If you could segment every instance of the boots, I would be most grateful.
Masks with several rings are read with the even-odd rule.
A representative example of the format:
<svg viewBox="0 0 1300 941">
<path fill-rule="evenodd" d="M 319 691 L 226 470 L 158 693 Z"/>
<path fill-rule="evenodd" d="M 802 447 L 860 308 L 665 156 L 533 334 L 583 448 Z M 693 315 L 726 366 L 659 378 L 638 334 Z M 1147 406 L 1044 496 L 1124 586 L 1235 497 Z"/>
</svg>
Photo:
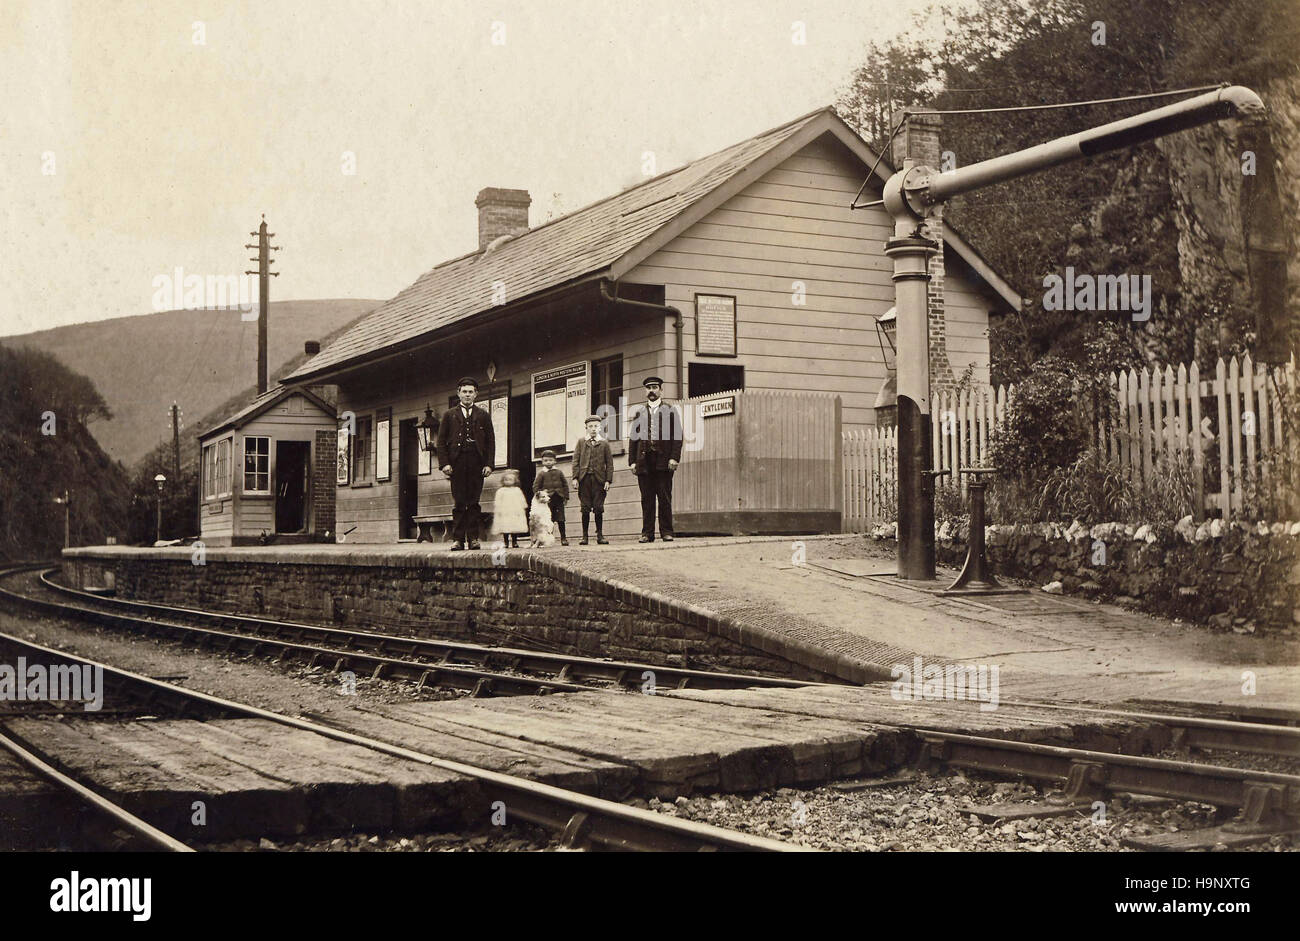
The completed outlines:
<svg viewBox="0 0 1300 941">
<path fill-rule="evenodd" d="M 565 523 L 563 520 L 559 520 L 557 524 L 560 532 L 562 546 L 568 546 L 569 542 L 566 535 L 565 527 Z"/>
<path fill-rule="evenodd" d="M 603 535 L 603 512 L 598 510 L 595 513 L 595 520 L 597 539 L 597 545 L 607 545 L 608 541 Z"/>
<path fill-rule="evenodd" d="M 582 522 L 582 537 L 578 545 L 588 545 L 589 541 L 589 534 L 590 512 L 587 508 L 581 510 Z"/>
</svg>

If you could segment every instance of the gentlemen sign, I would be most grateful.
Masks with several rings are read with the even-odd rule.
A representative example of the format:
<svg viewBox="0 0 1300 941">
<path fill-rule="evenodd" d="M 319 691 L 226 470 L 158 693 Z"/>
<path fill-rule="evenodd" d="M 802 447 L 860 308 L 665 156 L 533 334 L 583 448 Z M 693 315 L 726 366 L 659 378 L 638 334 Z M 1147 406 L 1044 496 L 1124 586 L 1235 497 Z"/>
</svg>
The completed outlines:
<svg viewBox="0 0 1300 941">
<path fill-rule="evenodd" d="M 699 412 L 702 418 L 707 418 L 733 414 L 735 410 L 735 396 L 727 396 L 721 398 L 704 401 L 699 404 Z"/>
<path fill-rule="evenodd" d="M 736 299 L 732 296 L 696 294 L 695 298 L 696 310 L 696 337 L 697 355 L 736 357 Z"/>
</svg>

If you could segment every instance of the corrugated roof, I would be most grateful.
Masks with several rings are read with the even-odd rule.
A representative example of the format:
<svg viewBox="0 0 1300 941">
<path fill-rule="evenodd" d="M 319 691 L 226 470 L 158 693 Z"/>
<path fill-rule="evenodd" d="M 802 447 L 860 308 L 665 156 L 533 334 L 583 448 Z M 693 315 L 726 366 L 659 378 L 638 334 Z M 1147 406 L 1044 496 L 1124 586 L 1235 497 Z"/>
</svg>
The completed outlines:
<svg viewBox="0 0 1300 941">
<path fill-rule="evenodd" d="M 829 110 L 823 108 L 538 227 L 494 247 L 442 263 L 369 314 L 286 379 L 314 374 L 382 350 L 494 308 L 493 283 L 502 282 L 508 304 L 605 268 L 735 174 Z"/>
</svg>

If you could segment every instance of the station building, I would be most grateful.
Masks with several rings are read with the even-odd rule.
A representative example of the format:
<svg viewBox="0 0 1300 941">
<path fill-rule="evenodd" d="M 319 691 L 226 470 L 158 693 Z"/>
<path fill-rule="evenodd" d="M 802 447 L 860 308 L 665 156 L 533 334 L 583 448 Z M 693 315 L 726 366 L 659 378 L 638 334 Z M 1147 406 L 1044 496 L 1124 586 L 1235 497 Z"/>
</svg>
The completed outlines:
<svg viewBox="0 0 1300 941">
<path fill-rule="evenodd" d="M 871 425 L 893 359 L 875 324 L 894 304 L 891 262 L 882 250 L 894 227 L 883 207 L 849 209 L 878 157 L 829 107 L 809 114 L 537 227 L 529 228 L 527 191 L 487 187 L 478 194 L 479 240 L 477 250 L 438 265 L 339 336 L 283 382 L 337 385 L 336 527 L 351 542 L 383 543 L 416 537 L 416 520 L 451 516 L 450 486 L 421 442 L 421 427 L 452 404 L 458 377 L 473 374 L 496 429 L 495 468 L 515 467 L 527 485 L 544 449 L 555 450 L 565 471 L 587 414 L 605 414 L 618 470 L 606 504 L 606 534 L 618 536 L 640 531 L 639 494 L 625 457 L 626 409 L 643 400 L 642 379 L 659 374 L 668 400 L 796 392 L 834 400 L 834 420 L 810 435 L 786 434 L 783 447 L 802 449 L 811 440 L 825 454 L 838 455 L 841 431 Z M 975 379 L 988 381 L 988 316 L 1019 306 L 1019 298 L 959 234 L 943 226 L 943 251 L 933 259 L 930 320 L 932 375 L 939 386 L 973 365 Z M 769 455 L 771 462 L 757 461 L 751 447 L 747 467 L 799 481 L 799 453 Z M 937 161 L 937 126 L 914 120 L 907 146 Z M 875 199 L 892 170 L 883 160 L 859 201 Z M 682 465 L 709 457 L 708 418 L 700 423 L 702 450 L 688 448 Z M 483 503 L 489 509 L 499 473 L 485 485 Z M 781 411 L 798 427 L 798 403 Z M 725 401 L 705 414 L 721 416 L 729 411 Z M 771 499 L 799 502 L 798 493 Z"/>
<path fill-rule="evenodd" d="M 199 511 L 201 541 L 210 546 L 252 545 L 270 542 L 303 542 L 332 537 L 334 527 L 336 418 L 333 406 L 309 389 L 281 386 L 268 390 L 200 436 L 200 474 Z"/>
</svg>

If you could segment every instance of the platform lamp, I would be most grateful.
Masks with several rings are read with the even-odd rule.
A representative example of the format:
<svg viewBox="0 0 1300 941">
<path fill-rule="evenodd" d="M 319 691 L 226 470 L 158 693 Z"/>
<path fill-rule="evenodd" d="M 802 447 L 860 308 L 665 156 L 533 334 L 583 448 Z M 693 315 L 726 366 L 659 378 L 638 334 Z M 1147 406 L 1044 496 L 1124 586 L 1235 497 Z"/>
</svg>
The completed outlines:
<svg viewBox="0 0 1300 941">
<path fill-rule="evenodd" d="M 161 504 L 163 491 L 166 481 L 166 477 L 162 474 L 157 474 L 154 479 L 157 487 L 157 497 L 156 504 L 157 508 L 156 517 L 156 543 L 161 541 L 161 527 L 162 509 Z"/>
<path fill-rule="evenodd" d="M 70 502 L 69 493 L 66 489 L 61 496 L 53 498 L 53 502 L 57 505 L 62 505 L 64 509 L 64 537 L 63 544 L 65 548 L 70 547 Z"/>
<path fill-rule="evenodd" d="M 416 425 L 421 449 L 427 452 L 432 452 L 435 448 L 436 437 L 438 428 L 430 405 L 426 403 L 424 418 Z"/>
</svg>

